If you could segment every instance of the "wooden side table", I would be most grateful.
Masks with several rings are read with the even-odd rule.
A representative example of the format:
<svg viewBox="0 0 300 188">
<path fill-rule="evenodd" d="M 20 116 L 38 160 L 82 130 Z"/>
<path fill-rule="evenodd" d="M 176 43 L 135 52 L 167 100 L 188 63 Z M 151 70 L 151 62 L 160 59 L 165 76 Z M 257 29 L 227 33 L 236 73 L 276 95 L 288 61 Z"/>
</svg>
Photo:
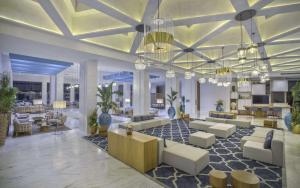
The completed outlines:
<svg viewBox="0 0 300 188">
<path fill-rule="evenodd" d="M 223 188 L 227 187 L 227 176 L 223 171 L 215 170 L 211 170 L 209 174 L 209 181 L 210 185 L 214 188 Z"/>
<path fill-rule="evenodd" d="M 277 128 L 277 120 L 269 119 L 265 120 L 264 121 L 264 127 L 273 128 Z"/>
<path fill-rule="evenodd" d="M 240 170 L 235 170 L 231 172 L 232 182 L 232 187 L 235 188 L 259 188 L 260 184 L 259 178 L 254 174 L 250 173 L 246 171 Z"/>
</svg>

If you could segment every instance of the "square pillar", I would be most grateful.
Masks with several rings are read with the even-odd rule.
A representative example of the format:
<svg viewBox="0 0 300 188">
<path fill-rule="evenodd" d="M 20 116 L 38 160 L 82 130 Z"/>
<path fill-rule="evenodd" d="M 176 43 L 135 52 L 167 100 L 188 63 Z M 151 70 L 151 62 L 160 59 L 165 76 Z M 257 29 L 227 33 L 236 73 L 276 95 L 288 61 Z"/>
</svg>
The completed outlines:
<svg viewBox="0 0 300 188">
<path fill-rule="evenodd" d="M 142 71 L 134 71 L 133 76 L 133 115 L 144 115 L 149 114 L 150 102 L 150 97 L 149 82 L 150 84 L 149 78 L 149 74 L 146 69 Z"/>
<path fill-rule="evenodd" d="M 185 113 L 190 115 L 190 117 L 194 117 L 195 118 L 197 114 L 197 105 L 196 100 L 197 84 L 197 80 L 196 80 L 193 78 L 189 80 L 183 79 L 182 82 L 182 91 L 181 96 L 185 96 L 185 102 L 186 100 L 185 107 Z M 181 99 L 180 100 L 181 102 Z"/>
<path fill-rule="evenodd" d="M 56 99 L 56 77 L 55 75 L 51 75 L 50 78 L 50 104 L 54 104 L 53 103 Z"/>
<path fill-rule="evenodd" d="M 56 100 L 60 101 L 63 100 L 64 100 L 64 92 L 63 88 L 64 82 L 64 72 L 61 72 L 57 74 L 56 77 Z"/>
<path fill-rule="evenodd" d="M 123 98 L 124 106 L 123 104 L 124 110 L 127 108 L 131 107 L 130 102 L 131 98 L 130 94 L 131 90 L 130 92 L 131 88 L 131 83 L 124 83 L 123 86 Z"/>
<path fill-rule="evenodd" d="M 170 106 L 169 102 L 167 101 L 168 97 L 168 95 L 171 95 L 171 89 L 172 87 L 173 91 L 177 91 L 178 92 L 177 97 L 178 98 L 174 101 L 173 105 L 176 111 L 176 115 L 175 117 L 176 119 L 179 115 L 179 111 L 180 91 L 180 86 L 179 88 L 180 81 L 178 77 L 173 77 L 175 78 L 166 78 L 165 81 L 165 98 L 166 104 L 165 106 L 166 112 Z"/>
<path fill-rule="evenodd" d="M 84 62 L 80 64 L 80 76 L 79 97 L 79 104 L 81 116 L 80 120 L 81 124 L 80 130 L 85 134 L 88 134 L 89 129 L 88 124 L 88 117 L 93 111 L 96 107 L 97 99 L 96 95 L 97 93 L 97 62 L 96 60 L 92 60 L 90 61 Z"/>
<path fill-rule="evenodd" d="M 75 91 L 74 87 L 71 87 L 70 90 L 70 103 L 73 103 L 75 100 Z"/>
<path fill-rule="evenodd" d="M 43 81 L 42 84 L 42 100 L 44 105 L 47 105 L 47 81 Z"/>
</svg>

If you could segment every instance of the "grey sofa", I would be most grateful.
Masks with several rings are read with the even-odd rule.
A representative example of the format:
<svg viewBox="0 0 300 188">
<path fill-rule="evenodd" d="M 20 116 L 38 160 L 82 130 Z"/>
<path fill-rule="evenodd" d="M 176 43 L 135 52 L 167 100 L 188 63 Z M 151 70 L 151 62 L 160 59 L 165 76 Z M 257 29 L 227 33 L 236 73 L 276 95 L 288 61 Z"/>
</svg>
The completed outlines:
<svg viewBox="0 0 300 188">
<path fill-rule="evenodd" d="M 272 164 L 279 166 L 283 166 L 284 162 L 284 135 L 283 131 L 273 129 L 274 131 L 273 138 L 271 144 L 271 149 L 264 149 L 264 143 L 266 135 L 272 129 L 268 128 L 255 127 L 254 132 L 251 136 L 244 136 L 241 140 L 241 148 L 243 151 L 243 155 L 244 157 L 264 162 Z"/>
</svg>

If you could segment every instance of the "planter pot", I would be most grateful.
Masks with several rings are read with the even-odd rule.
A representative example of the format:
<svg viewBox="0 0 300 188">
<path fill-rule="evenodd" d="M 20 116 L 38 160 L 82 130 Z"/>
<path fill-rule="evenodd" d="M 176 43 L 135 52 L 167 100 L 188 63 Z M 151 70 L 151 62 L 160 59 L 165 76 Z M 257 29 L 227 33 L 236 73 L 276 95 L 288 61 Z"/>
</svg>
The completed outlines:
<svg viewBox="0 0 300 188">
<path fill-rule="evenodd" d="M 176 115 L 176 111 L 174 107 L 172 106 L 170 107 L 169 107 L 168 111 L 168 115 L 170 119 L 174 119 L 175 115 Z"/>
<path fill-rule="evenodd" d="M 95 135 L 97 133 L 98 127 L 96 126 L 92 126 L 91 128 L 90 126 L 90 131 L 91 135 Z"/>
<path fill-rule="evenodd" d="M 8 119 L 8 114 L 0 114 L 0 146 L 4 145 L 5 143 L 6 135 L 7 135 Z"/>
<path fill-rule="evenodd" d="M 102 137 L 107 137 L 107 133 L 108 127 L 104 126 L 100 126 L 99 129 L 99 135 Z"/>
<path fill-rule="evenodd" d="M 292 114 L 291 113 L 287 113 L 285 117 L 284 116 L 284 120 L 285 124 L 289 131 L 292 131 Z"/>
<path fill-rule="evenodd" d="M 110 125 L 111 125 L 112 119 L 110 114 L 106 113 L 102 113 L 99 117 L 98 119 L 99 125 L 99 132 L 100 136 L 107 136 L 107 131 Z"/>
<path fill-rule="evenodd" d="M 300 134 L 300 124 L 295 124 L 297 125 L 293 125 L 292 128 L 292 132 L 295 134 Z"/>
</svg>

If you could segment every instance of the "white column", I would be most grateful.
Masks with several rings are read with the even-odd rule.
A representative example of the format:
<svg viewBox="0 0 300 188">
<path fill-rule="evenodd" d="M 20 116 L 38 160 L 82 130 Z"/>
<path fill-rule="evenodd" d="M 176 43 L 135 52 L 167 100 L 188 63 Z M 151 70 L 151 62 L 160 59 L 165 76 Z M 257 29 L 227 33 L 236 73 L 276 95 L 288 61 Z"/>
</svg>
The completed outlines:
<svg viewBox="0 0 300 188">
<path fill-rule="evenodd" d="M 43 80 L 42 85 L 42 100 L 44 105 L 47 105 L 47 81 L 45 80 Z"/>
<path fill-rule="evenodd" d="M 72 86 L 72 88 L 70 88 L 70 101 L 72 104 L 75 100 L 75 90 Z"/>
<path fill-rule="evenodd" d="M 79 104 L 81 116 L 81 125 L 80 129 L 86 134 L 88 134 L 88 117 L 96 107 L 97 97 L 96 99 L 97 89 L 97 61 L 93 60 L 92 61 L 88 61 L 80 64 L 80 78 L 79 95 L 80 99 L 79 100 Z"/>
<path fill-rule="evenodd" d="M 50 76 L 50 104 L 54 104 L 53 103 L 56 99 L 56 77 L 57 76 L 54 75 Z"/>
<path fill-rule="evenodd" d="M 63 100 L 63 96 L 64 92 L 63 93 L 64 77 L 64 72 L 61 72 L 57 74 L 56 77 L 56 100 L 60 101 Z"/>
<path fill-rule="evenodd" d="M 183 79 L 182 82 L 182 92 L 181 96 L 185 96 L 185 102 L 186 100 L 185 107 L 185 113 L 191 115 L 189 116 L 195 118 L 197 114 L 196 97 L 197 81 L 193 78 L 189 80 Z"/>
<path fill-rule="evenodd" d="M 134 71 L 133 82 L 133 115 L 144 115 L 149 114 L 150 102 L 149 79 L 149 74 L 146 69 L 143 71 Z"/>
<path fill-rule="evenodd" d="M 125 101 L 129 99 L 130 100 L 130 91 L 131 83 L 124 83 L 123 86 L 123 98 L 124 106 L 124 110 L 129 107 L 130 107 L 130 102 L 131 101 L 127 102 Z"/>
<path fill-rule="evenodd" d="M 166 104 L 165 106 L 166 112 L 170 106 L 169 102 L 167 101 L 168 97 L 166 96 L 171 95 L 171 89 L 172 87 L 173 91 L 177 91 L 178 92 L 177 97 L 177 98 L 173 103 L 173 105 L 176 111 L 176 115 L 175 119 L 178 116 L 179 112 L 179 100 L 180 102 L 179 96 L 180 92 L 179 94 L 179 83 L 180 81 L 178 77 L 173 77 L 175 78 L 166 78 L 165 81 L 165 96 Z"/>
<path fill-rule="evenodd" d="M 10 78 L 10 86 L 13 86 L 13 83 L 12 70 L 10 58 L 8 53 L 2 53 L 1 56 L 1 72 L 5 72 L 8 73 L 8 74 Z"/>
</svg>

